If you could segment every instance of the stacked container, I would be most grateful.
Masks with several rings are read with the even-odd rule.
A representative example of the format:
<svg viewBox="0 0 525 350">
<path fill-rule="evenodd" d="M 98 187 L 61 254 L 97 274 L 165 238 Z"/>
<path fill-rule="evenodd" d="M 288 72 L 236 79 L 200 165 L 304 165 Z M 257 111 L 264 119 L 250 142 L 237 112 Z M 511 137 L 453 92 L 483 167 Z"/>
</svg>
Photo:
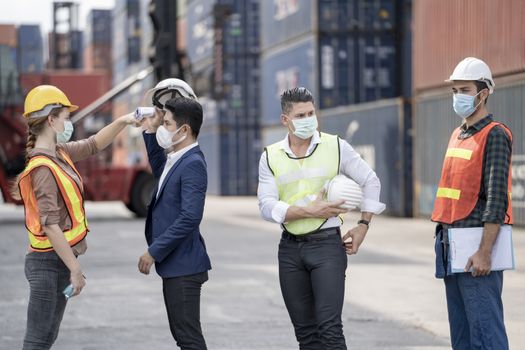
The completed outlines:
<svg viewBox="0 0 525 350">
<path fill-rule="evenodd" d="M 18 29 L 18 58 L 19 72 L 22 73 L 40 72 L 44 69 L 43 62 L 43 41 L 41 31 L 39 25 L 20 25 Z"/>
<path fill-rule="evenodd" d="M 111 70 L 111 36 L 107 33 L 111 33 L 112 23 L 111 10 L 102 10 L 94 9 L 89 14 L 87 18 L 84 37 L 85 41 L 84 46 L 84 69 L 88 70 L 99 69 Z"/>
<path fill-rule="evenodd" d="M 278 97 L 284 89 L 301 85 L 307 87 L 318 99 L 317 106 L 323 109 L 400 96 L 398 68 L 399 63 L 398 2 L 391 0 L 321 0 L 306 2 L 287 0 L 278 1 L 261 1 L 262 21 L 262 59 L 261 63 L 263 86 L 263 118 L 266 125 L 278 123 L 280 114 Z"/>
<path fill-rule="evenodd" d="M 19 90 L 17 60 L 17 33 L 15 25 L 0 25 L 0 109 L 9 105 L 14 105 L 20 101 Z"/>
<path fill-rule="evenodd" d="M 205 117 L 199 141 L 208 162 L 209 182 L 208 193 L 226 195 L 244 195 L 255 194 L 257 186 L 257 165 L 261 150 L 260 139 L 259 40 L 259 0 L 242 1 L 238 0 L 195 0 L 188 2 L 187 13 L 187 30 L 188 56 L 191 62 L 194 84 L 204 109 Z"/>
<path fill-rule="evenodd" d="M 111 15 L 112 21 L 111 32 L 111 73 L 114 86 L 147 67 L 150 63 L 146 53 L 151 42 L 152 34 L 152 26 L 148 11 L 149 0 L 116 0 Z M 117 166 L 124 166 L 140 164 L 147 165 L 147 158 L 140 128 L 128 128 L 117 136 L 116 140 L 113 145 L 112 163 Z M 148 105 L 143 99 L 145 92 L 154 86 L 153 76 L 151 75 L 114 98 L 112 102 L 114 118 L 133 111 L 139 106 Z"/>
</svg>

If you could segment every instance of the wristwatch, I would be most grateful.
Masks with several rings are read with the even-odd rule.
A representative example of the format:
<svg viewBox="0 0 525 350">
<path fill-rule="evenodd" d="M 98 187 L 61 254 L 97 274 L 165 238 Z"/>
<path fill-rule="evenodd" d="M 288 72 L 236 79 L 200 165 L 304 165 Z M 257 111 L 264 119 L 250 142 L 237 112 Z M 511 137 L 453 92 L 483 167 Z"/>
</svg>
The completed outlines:
<svg viewBox="0 0 525 350">
<path fill-rule="evenodd" d="M 362 219 L 357 222 L 359 224 L 363 224 L 367 226 L 368 229 L 370 226 L 370 221 Z"/>
</svg>

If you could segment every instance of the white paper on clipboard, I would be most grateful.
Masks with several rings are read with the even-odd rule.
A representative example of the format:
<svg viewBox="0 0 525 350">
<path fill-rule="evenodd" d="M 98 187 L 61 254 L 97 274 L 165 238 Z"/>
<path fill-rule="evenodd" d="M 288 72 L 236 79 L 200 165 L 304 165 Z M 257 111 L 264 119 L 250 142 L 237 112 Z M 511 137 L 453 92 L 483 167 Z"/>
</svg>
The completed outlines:
<svg viewBox="0 0 525 350">
<path fill-rule="evenodd" d="M 479 248 L 483 232 L 483 227 L 475 227 L 473 228 L 454 228 L 448 229 L 450 248 L 451 269 L 453 273 L 463 272 L 468 260 Z M 512 238 L 512 225 L 502 225 L 492 251 L 492 271 L 511 270 L 515 269 L 514 252 Z"/>
</svg>

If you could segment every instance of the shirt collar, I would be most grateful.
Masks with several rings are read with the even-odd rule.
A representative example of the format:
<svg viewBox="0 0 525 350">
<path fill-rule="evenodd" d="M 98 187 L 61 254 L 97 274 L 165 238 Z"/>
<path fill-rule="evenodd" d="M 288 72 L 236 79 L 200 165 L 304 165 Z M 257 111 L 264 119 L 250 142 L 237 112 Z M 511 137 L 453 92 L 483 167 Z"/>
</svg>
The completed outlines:
<svg viewBox="0 0 525 350">
<path fill-rule="evenodd" d="M 462 132 L 467 132 L 474 133 L 482 129 L 493 121 L 493 116 L 494 115 L 490 114 L 485 117 L 474 124 L 470 126 L 467 127 L 467 123 L 463 123 L 460 128 Z"/>
<path fill-rule="evenodd" d="M 173 162 L 177 160 L 185 154 L 186 152 L 195 147 L 198 146 L 198 142 L 195 142 L 177 151 L 170 152 L 167 156 L 169 162 Z"/>
<path fill-rule="evenodd" d="M 311 138 L 307 153 L 310 153 L 311 149 L 316 145 L 323 142 L 322 141 L 320 136 L 320 132 L 315 132 Z M 289 134 L 287 134 L 283 140 L 281 142 L 280 148 L 282 149 L 289 154 L 293 155 L 293 151 L 291 149 L 289 141 Z"/>
</svg>

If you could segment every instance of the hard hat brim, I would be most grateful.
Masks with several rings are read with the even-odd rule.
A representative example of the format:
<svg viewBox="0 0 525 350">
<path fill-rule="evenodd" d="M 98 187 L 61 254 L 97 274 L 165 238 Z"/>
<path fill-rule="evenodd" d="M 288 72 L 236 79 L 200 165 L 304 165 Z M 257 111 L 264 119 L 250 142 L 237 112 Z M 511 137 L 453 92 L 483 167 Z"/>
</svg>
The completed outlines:
<svg viewBox="0 0 525 350">
<path fill-rule="evenodd" d="M 451 76 L 449 79 L 444 80 L 444 82 L 451 83 L 452 83 L 455 81 L 476 81 L 485 82 L 487 85 L 488 90 L 489 88 L 489 94 L 492 94 L 494 90 L 495 85 L 493 82 L 490 84 L 488 84 L 485 80 L 475 79 L 470 79 L 460 78 L 462 79 L 455 78 Z"/>
</svg>

